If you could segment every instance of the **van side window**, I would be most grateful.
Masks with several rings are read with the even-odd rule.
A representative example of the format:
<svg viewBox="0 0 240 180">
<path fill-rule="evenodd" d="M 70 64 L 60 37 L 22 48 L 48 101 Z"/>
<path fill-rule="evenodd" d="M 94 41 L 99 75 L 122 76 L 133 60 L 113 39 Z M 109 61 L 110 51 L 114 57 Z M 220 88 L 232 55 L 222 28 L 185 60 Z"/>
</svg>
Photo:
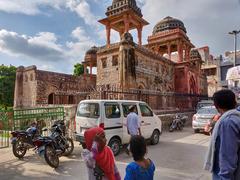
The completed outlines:
<svg viewBox="0 0 240 180">
<path fill-rule="evenodd" d="M 144 104 L 140 104 L 139 106 L 140 106 L 141 113 L 143 117 L 146 117 L 153 116 L 153 113 L 148 106 Z"/>
<path fill-rule="evenodd" d="M 133 106 L 133 104 L 122 104 L 123 112 L 124 117 L 127 117 L 128 113 L 129 115 L 129 110 L 130 106 Z M 135 108 L 135 113 L 138 114 L 137 110 L 137 106 L 135 105 L 134 104 Z"/>
<path fill-rule="evenodd" d="M 97 103 L 81 103 L 78 108 L 77 112 L 77 116 L 82 117 L 94 118 L 98 118 L 99 116 L 99 104 Z"/>
<path fill-rule="evenodd" d="M 120 109 L 119 104 L 111 103 L 105 103 L 105 114 L 106 118 L 111 119 L 116 118 L 120 118 L 121 114 L 120 113 Z"/>
</svg>

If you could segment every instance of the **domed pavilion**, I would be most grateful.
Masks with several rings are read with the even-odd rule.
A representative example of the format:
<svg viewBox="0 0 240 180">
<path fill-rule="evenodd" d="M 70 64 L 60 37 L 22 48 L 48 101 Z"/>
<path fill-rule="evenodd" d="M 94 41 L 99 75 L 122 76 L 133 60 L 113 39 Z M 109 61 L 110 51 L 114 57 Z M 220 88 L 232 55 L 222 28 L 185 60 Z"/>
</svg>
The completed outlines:
<svg viewBox="0 0 240 180">
<path fill-rule="evenodd" d="M 126 33 L 133 29 L 137 29 L 138 37 L 138 44 L 142 46 L 142 32 L 143 26 L 150 24 L 145 20 L 141 17 L 143 16 L 141 10 L 137 5 L 136 1 L 134 0 L 113 0 L 112 5 L 108 7 L 106 13 L 105 13 L 107 17 L 98 21 L 102 24 L 105 25 L 106 29 L 107 41 L 107 46 L 110 46 L 111 40 L 110 41 L 111 28 L 119 33 L 120 37 L 125 33 Z"/>
<path fill-rule="evenodd" d="M 187 31 L 185 27 L 183 22 L 175 18 L 168 16 L 163 19 L 158 23 L 154 27 L 152 35 L 148 37 L 148 48 L 149 48 L 158 53 L 161 55 L 167 54 L 169 59 L 174 60 L 178 62 L 189 61 L 190 59 L 190 52 L 193 47 L 194 49 L 194 46 L 189 39 L 187 35 Z M 173 59 L 171 54 L 175 52 L 177 52 L 178 56 L 177 58 Z"/>
</svg>

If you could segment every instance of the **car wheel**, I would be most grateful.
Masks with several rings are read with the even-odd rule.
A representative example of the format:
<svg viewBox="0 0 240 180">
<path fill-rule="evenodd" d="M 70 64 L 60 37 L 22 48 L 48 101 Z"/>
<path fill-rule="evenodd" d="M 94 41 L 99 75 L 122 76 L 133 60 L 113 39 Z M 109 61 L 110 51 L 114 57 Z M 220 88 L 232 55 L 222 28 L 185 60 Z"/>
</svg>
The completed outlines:
<svg viewBox="0 0 240 180">
<path fill-rule="evenodd" d="M 119 139 L 117 138 L 113 138 L 109 141 L 108 146 L 112 149 L 114 156 L 117 156 L 120 152 L 121 147 L 121 143 Z"/>
<path fill-rule="evenodd" d="M 154 130 L 151 138 L 151 144 L 154 145 L 158 144 L 159 143 L 160 135 L 159 131 L 158 130 Z"/>
</svg>

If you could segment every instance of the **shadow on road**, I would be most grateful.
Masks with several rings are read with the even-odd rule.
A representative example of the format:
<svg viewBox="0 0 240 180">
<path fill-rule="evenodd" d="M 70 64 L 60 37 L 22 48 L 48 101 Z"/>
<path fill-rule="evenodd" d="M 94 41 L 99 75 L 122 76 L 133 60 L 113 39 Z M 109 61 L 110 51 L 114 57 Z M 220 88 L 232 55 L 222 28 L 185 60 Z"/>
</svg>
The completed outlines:
<svg viewBox="0 0 240 180">
<path fill-rule="evenodd" d="M 80 157 L 80 147 L 76 147 L 72 155 L 68 157 L 60 157 L 60 166 L 56 169 L 51 168 L 45 161 L 45 160 L 37 155 L 31 151 L 27 152 L 26 156 L 21 160 L 14 157 L 11 152 L 10 148 L 6 149 L 4 154 L 0 156 L 0 180 L 12 180 L 25 179 L 23 180 L 48 179 L 54 180 L 56 179 L 61 180 L 68 179 L 72 180 L 79 179 L 78 177 L 83 177 L 81 179 L 87 179 L 87 174 L 80 175 L 78 172 L 85 168 L 85 164 L 82 161 Z M 87 172 L 87 170 L 84 171 Z"/>
</svg>

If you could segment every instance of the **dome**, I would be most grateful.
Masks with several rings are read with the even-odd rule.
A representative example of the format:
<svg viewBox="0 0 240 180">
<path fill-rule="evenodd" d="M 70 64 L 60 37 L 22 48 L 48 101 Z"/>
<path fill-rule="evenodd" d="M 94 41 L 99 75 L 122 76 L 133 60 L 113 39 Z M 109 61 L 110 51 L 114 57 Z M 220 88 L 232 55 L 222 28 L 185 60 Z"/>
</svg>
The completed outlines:
<svg viewBox="0 0 240 180">
<path fill-rule="evenodd" d="M 113 5 L 119 2 L 123 1 L 125 0 L 113 0 L 112 5 Z M 131 3 L 136 5 L 136 1 L 134 0 L 129 0 L 130 2 Z"/>
<path fill-rule="evenodd" d="M 96 54 L 98 49 L 96 46 L 94 46 L 90 48 L 86 53 L 86 55 L 89 55 Z"/>
<path fill-rule="evenodd" d="M 153 34 L 157 34 L 156 33 L 164 31 L 169 30 L 180 28 L 182 30 L 186 33 L 187 33 L 186 29 L 183 22 L 177 19 L 173 18 L 169 16 L 167 17 L 166 17 L 158 23 L 155 26 L 153 30 Z"/>
<path fill-rule="evenodd" d="M 120 2 L 122 0 L 113 0 L 112 4 L 114 4 Z"/>
</svg>

